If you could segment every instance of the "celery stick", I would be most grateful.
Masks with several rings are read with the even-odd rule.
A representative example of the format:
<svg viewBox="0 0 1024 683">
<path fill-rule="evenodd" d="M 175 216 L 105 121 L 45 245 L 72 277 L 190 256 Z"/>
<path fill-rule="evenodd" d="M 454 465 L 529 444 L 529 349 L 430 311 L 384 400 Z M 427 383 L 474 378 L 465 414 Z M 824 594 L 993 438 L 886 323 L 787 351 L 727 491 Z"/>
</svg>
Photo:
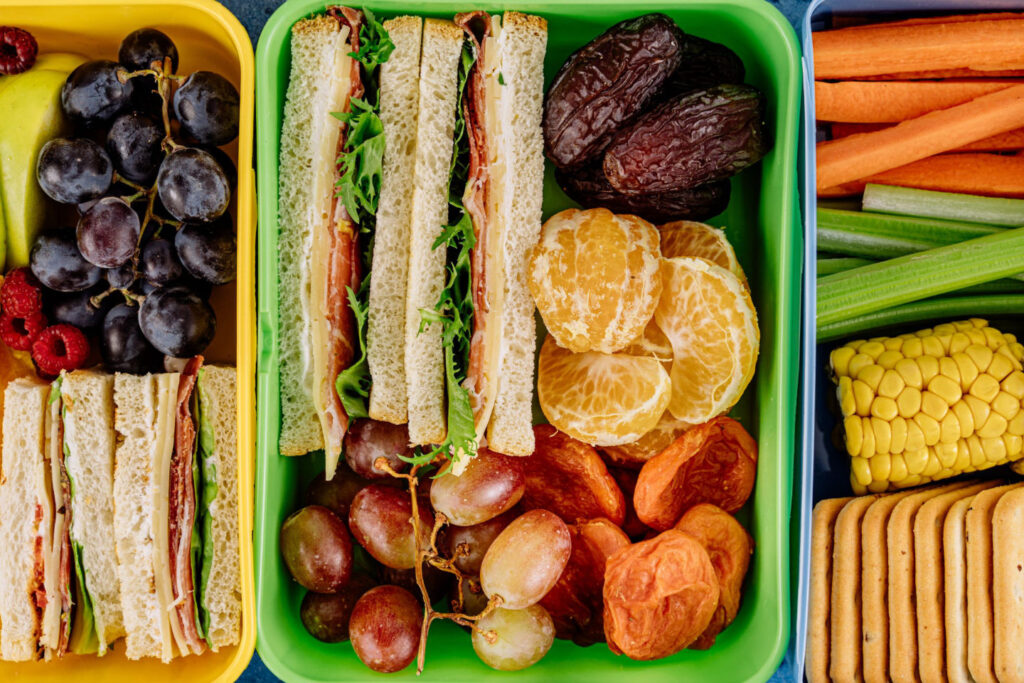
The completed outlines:
<svg viewBox="0 0 1024 683">
<path fill-rule="evenodd" d="M 848 270 L 875 262 L 869 259 L 857 258 L 819 258 L 817 260 L 817 276 L 821 277 Z"/>
<path fill-rule="evenodd" d="M 827 276 L 818 280 L 818 323 L 820 327 L 862 315 L 1024 272 L 1024 227 L 1000 232 L 960 243 L 944 246 Z"/>
<path fill-rule="evenodd" d="M 1007 315 L 1018 315 L 1024 308 L 1024 294 L 1011 295 L 996 295 L 939 297 L 885 309 L 824 325 L 819 324 L 817 330 L 817 342 L 822 343 L 877 330 L 891 326 L 919 322 L 930 326 L 950 319 Z"/>
<path fill-rule="evenodd" d="M 964 221 L 1011 227 L 1024 226 L 1024 199 L 1001 198 L 880 185 L 868 183 L 863 194 L 863 207 L 864 211 Z"/>
</svg>

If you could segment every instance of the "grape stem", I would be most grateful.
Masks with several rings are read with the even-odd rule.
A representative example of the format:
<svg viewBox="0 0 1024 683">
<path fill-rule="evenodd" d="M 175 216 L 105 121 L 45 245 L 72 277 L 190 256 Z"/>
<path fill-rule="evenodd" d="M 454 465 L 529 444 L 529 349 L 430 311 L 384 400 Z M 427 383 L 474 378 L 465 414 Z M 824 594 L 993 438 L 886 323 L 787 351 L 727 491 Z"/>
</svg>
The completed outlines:
<svg viewBox="0 0 1024 683">
<path fill-rule="evenodd" d="M 477 622 L 489 615 L 503 603 L 500 595 L 490 597 L 484 609 L 477 615 L 463 614 L 463 575 L 455 564 L 456 559 L 469 552 L 466 544 L 458 544 L 451 559 L 443 557 L 437 549 L 437 536 L 449 520 L 443 513 L 436 512 L 434 525 L 426 548 L 422 545 L 419 524 L 419 503 L 417 493 L 419 479 L 417 475 L 421 467 L 439 464 L 442 459 L 438 457 L 426 463 L 413 465 L 408 473 L 400 473 L 393 469 L 386 458 L 380 457 L 373 462 L 374 468 L 387 473 L 393 477 L 407 480 L 411 499 L 412 513 L 410 520 L 417 549 L 417 561 L 414 567 L 415 578 L 424 606 L 424 616 L 422 620 L 417 659 L 417 675 L 422 674 L 425 663 L 426 648 L 430 626 L 436 620 L 448 620 L 478 633 L 492 645 L 497 639 L 497 634 L 492 630 L 483 630 L 478 627 Z M 455 576 L 457 581 L 457 601 L 452 612 L 440 612 L 435 610 L 424 580 L 423 569 L 425 564 Z"/>
</svg>

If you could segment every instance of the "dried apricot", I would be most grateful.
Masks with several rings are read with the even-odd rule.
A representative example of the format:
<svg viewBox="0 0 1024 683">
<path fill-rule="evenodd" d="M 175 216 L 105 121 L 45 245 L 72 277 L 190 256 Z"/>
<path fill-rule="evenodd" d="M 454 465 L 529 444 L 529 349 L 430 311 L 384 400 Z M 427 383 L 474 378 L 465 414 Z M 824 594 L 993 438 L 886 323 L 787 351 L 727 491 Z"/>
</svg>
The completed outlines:
<svg viewBox="0 0 1024 683">
<path fill-rule="evenodd" d="M 718 579 L 709 556 L 699 541 L 688 534 L 674 529 L 664 532 L 650 540 L 640 542 L 619 551 L 608 559 L 605 574 L 604 599 L 604 624 L 607 641 L 611 650 L 637 660 L 652 660 L 675 654 L 692 643 L 705 631 L 718 605 L 719 593 Z"/>
<path fill-rule="evenodd" d="M 525 468 L 526 486 L 521 502 L 524 510 L 540 508 L 553 512 L 570 524 L 582 519 L 605 517 L 618 525 L 623 522 L 625 515 L 625 503 L 623 494 L 601 458 L 594 448 L 559 431 L 550 425 L 536 425 L 534 429 L 536 447 Z"/>
<path fill-rule="evenodd" d="M 624 467 L 639 469 L 650 459 L 666 448 L 692 425 L 675 418 L 667 409 L 655 427 L 637 440 L 633 442 L 619 446 L 605 446 L 600 449 L 608 459 L 617 465 Z"/>
<path fill-rule="evenodd" d="M 609 556 L 630 545 L 630 540 L 618 526 L 606 519 L 594 519 L 569 526 L 572 542 L 572 550 L 568 564 L 556 584 L 539 603 L 548 610 L 554 622 L 558 638 L 572 640 L 582 647 L 605 640 L 603 625 L 603 591 L 605 566 Z"/>
<path fill-rule="evenodd" d="M 740 523 L 731 515 L 714 505 L 708 504 L 699 504 L 687 511 L 674 528 L 691 535 L 703 545 L 709 556 L 718 578 L 720 591 L 719 604 L 707 629 L 690 647 L 694 649 L 708 649 L 713 645 L 718 634 L 728 626 L 735 618 L 740 606 L 742 584 L 748 569 L 753 548 L 753 540 Z"/>
<path fill-rule="evenodd" d="M 670 529 L 690 507 L 703 502 L 711 502 L 731 514 L 741 508 L 752 492 L 756 475 L 757 444 L 740 423 L 728 417 L 718 417 L 704 424 L 691 428 L 642 467 L 633 499 L 638 515 L 644 523 L 658 530 Z"/>
<path fill-rule="evenodd" d="M 572 209 L 555 214 L 544 224 L 540 238 L 533 249 L 529 264 L 528 279 L 529 289 L 548 330 L 560 346 L 575 352 L 594 351 L 614 354 L 639 336 L 654 314 L 662 289 L 660 262 L 659 234 L 653 224 L 630 214 L 616 215 L 606 208 L 584 210 Z"/>
</svg>

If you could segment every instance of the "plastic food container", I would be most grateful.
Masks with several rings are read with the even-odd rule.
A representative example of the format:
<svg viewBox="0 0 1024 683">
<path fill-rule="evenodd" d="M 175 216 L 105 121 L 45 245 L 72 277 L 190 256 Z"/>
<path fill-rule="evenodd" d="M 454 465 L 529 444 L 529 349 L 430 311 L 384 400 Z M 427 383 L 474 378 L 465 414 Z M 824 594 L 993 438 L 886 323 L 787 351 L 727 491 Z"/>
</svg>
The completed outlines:
<svg viewBox="0 0 1024 683">
<path fill-rule="evenodd" d="M 76 52 L 92 58 L 115 59 L 121 40 L 133 30 L 147 26 L 160 28 L 173 38 L 180 52 L 180 74 L 204 68 L 221 73 L 237 87 L 241 96 L 239 140 L 225 149 L 238 166 L 238 183 L 231 211 L 236 218 L 238 246 L 237 259 L 238 278 L 233 287 L 219 287 L 212 300 L 218 319 L 217 336 L 205 355 L 209 362 L 235 364 L 238 375 L 238 480 L 242 625 L 239 646 L 218 652 L 179 658 L 166 665 L 155 659 L 131 661 L 123 655 L 123 643 L 115 644 L 113 652 L 103 657 L 69 655 L 58 661 L 16 664 L 0 662 L 0 678 L 60 682 L 75 680 L 117 682 L 234 681 L 249 664 L 256 641 L 251 547 L 253 478 L 255 337 L 254 318 L 254 252 L 255 220 L 252 160 L 253 111 L 253 55 L 249 37 L 237 19 L 221 5 L 211 0 L 86 0 L 4 0 L 0 22 L 26 29 L 36 37 L 42 52 Z"/>
<path fill-rule="evenodd" d="M 879 20 L 894 20 L 925 12 L 929 14 L 1019 10 L 1019 3 L 991 2 L 974 2 L 963 0 L 812 0 L 801 22 L 800 30 L 804 57 L 804 103 L 802 143 L 805 227 L 804 244 L 804 309 L 802 323 L 802 369 L 800 402 L 802 406 L 798 451 L 801 455 L 797 470 L 799 478 L 794 504 L 794 535 L 799 534 L 794 545 L 794 562 L 798 564 L 795 625 L 794 630 L 794 669 L 803 681 L 810 582 L 810 536 L 813 505 L 820 499 L 849 495 L 849 457 L 832 446 L 832 433 L 837 423 L 825 399 L 835 388 L 824 372 L 830 351 L 847 340 L 817 345 L 816 340 L 816 267 L 817 247 L 815 151 L 815 121 L 812 31 L 826 28 L 828 19 L 834 14 L 876 15 Z M 1021 319 L 1009 320 L 994 318 L 990 321 L 1004 331 L 1020 333 Z M 938 319 L 931 323 L 919 323 L 893 329 L 897 333 L 925 328 L 947 320 Z"/>
<path fill-rule="evenodd" d="M 679 0 L 636 4 L 622 0 L 523 0 L 506 6 L 547 18 L 549 31 L 545 73 L 549 81 L 568 55 L 618 21 L 652 11 L 670 14 L 684 31 L 727 44 L 741 56 L 747 68 L 747 80 L 766 93 L 773 148 L 761 164 L 735 178 L 729 211 L 711 222 L 726 227 L 751 284 L 761 324 L 761 353 L 755 380 L 734 413 L 758 440 L 760 449 L 756 492 L 741 516 L 757 543 L 738 619 L 708 652 L 686 651 L 656 662 L 634 662 L 614 655 L 603 645 L 582 648 L 560 639 L 541 662 L 515 675 L 516 680 L 646 680 L 766 681 L 776 669 L 790 636 L 789 519 L 796 404 L 801 233 L 797 204 L 796 164 L 800 93 L 799 53 L 793 30 L 780 12 L 761 0 Z M 257 114 L 258 118 L 259 264 L 258 455 L 256 541 L 258 651 L 272 672 L 289 681 L 365 680 L 375 675 L 358 661 L 349 643 L 324 645 L 307 634 L 298 617 L 303 589 L 290 579 L 280 556 L 278 538 L 281 522 L 300 505 L 301 490 L 324 467 L 321 453 L 295 458 L 280 457 L 277 446 L 280 416 L 277 355 L 277 237 L 278 145 L 290 64 L 290 27 L 298 20 L 324 9 L 325 0 L 291 0 L 276 11 L 265 27 L 258 46 Z M 450 623 L 436 622 L 431 631 L 423 681 L 483 681 L 509 677 L 489 669 L 475 656 L 467 634 Z M 367 5 L 382 17 L 409 13 L 450 18 L 458 11 L 480 7 L 500 13 L 505 7 L 496 3 L 470 4 L 441 0 L 410 3 L 397 0 L 378 0 Z M 544 201 L 545 217 L 570 205 L 552 180 L 550 167 Z M 394 678 L 414 680 L 416 669 L 412 665 Z"/>
</svg>

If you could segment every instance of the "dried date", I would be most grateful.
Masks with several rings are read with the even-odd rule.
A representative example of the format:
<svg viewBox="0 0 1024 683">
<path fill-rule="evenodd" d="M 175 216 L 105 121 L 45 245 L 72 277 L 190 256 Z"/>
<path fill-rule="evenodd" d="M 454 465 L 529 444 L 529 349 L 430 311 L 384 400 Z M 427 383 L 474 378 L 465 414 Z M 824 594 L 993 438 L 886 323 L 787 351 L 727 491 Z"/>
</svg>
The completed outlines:
<svg viewBox="0 0 1024 683">
<path fill-rule="evenodd" d="M 724 45 L 692 35 L 684 34 L 680 49 L 682 56 L 680 65 L 667 81 L 662 95 L 668 97 L 722 84 L 742 83 L 745 76 L 745 69 L 743 63 L 736 53 Z"/>
<path fill-rule="evenodd" d="M 608 559 L 605 573 L 604 600 L 604 624 L 608 645 L 613 651 L 637 660 L 652 660 L 675 654 L 695 641 L 706 629 L 717 607 L 719 599 L 719 585 L 710 557 L 701 544 L 691 536 L 678 530 L 668 530 L 652 539 L 638 543 L 621 550 Z"/>
<path fill-rule="evenodd" d="M 757 443 L 736 420 L 723 416 L 689 429 L 666 449 L 647 462 L 640 471 L 634 497 L 634 503 L 639 519 L 656 530 L 670 529 L 690 507 L 703 502 L 713 503 L 731 514 L 740 509 L 752 493 L 756 475 Z"/>
<path fill-rule="evenodd" d="M 728 179 L 706 184 L 696 188 L 664 193 L 624 194 L 612 187 L 605 176 L 601 163 L 593 162 L 575 170 L 555 170 L 556 180 L 565 193 L 584 208 L 604 207 L 615 213 L 624 213 L 636 215 L 653 223 L 663 223 L 675 220 L 687 220 L 702 221 L 719 214 L 728 206 L 731 188 Z"/>
<path fill-rule="evenodd" d="M 766 129 L 764 95 L 748 85 L 721 85 L 671 98 L 637 119 L 614 136 L 604 155 L 603 170 L 613 189 L 626 194 L 673 192 L 731 177 L 761 159 L 768 149 L 769 141 Z"/>
<path fill-rule="evenodd" d="M 543 122 L 546 155 L 559 167 L 575 167 L 600 153 L 616 130 L 643 110 L 652 100 L 679 65 L 681 32 L 670 18 L 662 14 L 649 14 L 617 24 L 569 57 L 558 72 L 547 94 Z"/>
</svg>

